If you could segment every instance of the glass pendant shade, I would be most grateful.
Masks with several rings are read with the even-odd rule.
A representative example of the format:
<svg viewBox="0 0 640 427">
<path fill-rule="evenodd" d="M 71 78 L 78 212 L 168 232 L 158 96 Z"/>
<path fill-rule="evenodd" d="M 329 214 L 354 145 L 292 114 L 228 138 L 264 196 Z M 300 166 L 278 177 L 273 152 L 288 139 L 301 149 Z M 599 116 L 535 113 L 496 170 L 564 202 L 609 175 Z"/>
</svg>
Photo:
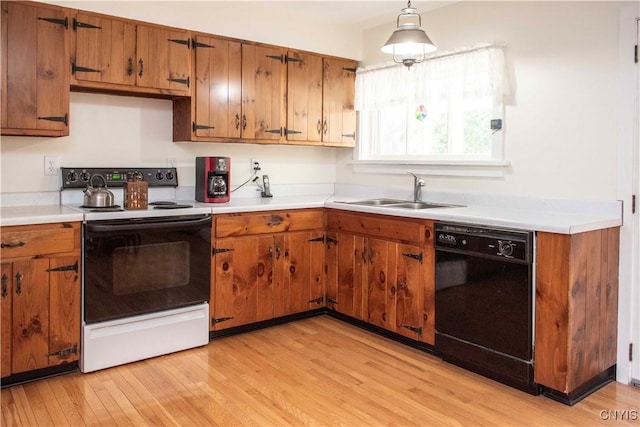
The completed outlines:
<svg viewBox="0 0 640 427">
<path fill-rule="evenodd" d="M 393 55 L 394 62 L 401 63 L 409 68 L 416 63 L 422 62 L 427 54 L 434 52 L 437 48 L 421 27 L 421 18 L 416 9 L 412 8 L 409 1 L 407 8 L 402 9 L 402 13 L 397 17 L 397 28 L 392 34 L 381 50 L 385 53 Z M 401 23 L 401 18 L 406 21 Z M 417 23 L 415 22 L 417 17 Z"/>
</svg>

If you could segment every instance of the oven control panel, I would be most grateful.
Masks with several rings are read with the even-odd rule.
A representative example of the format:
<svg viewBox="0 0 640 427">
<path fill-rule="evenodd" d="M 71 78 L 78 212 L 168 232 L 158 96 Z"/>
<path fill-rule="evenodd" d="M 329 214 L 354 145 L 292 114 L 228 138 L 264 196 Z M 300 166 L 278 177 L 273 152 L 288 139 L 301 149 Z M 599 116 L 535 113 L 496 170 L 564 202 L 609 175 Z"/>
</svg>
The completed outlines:
<svg viewBox="0 0 640 427">
<path fill-rule="evenodd" d="M 62 189 L 81 188 L 85 188 L 91 183 L 91 178 L 95 175 L 101 175 L 106 181 L 107 187 L 123 187 L 124 183 L 131 180 L 137 176 L 139 180 L 147 182 L 150 187 L 178 187 L 177 169 L 169 167 L 164 168 L 72 168 L 62 167 Z M 102 186 L 102 180 L 98 179 L 93 183 L 97 186 Z"/>
</svg>

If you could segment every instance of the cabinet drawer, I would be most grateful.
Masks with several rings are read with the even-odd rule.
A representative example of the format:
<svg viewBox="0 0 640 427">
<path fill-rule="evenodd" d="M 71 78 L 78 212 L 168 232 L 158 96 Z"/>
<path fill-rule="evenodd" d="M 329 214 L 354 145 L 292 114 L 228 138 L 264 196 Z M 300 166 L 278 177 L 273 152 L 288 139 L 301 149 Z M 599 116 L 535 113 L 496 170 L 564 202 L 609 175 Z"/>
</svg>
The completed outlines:
<svg viewBox="0 0 640 427">
<path fill-rule="evenodd" d="M 80 245 L 80 227 L 79 223 L 56 223 L 54 224 L 43 224 L 22 226 L 6 227 L 2 227 L 1 232 L 1 238 L 2 246 L 0 254 L 2 258 L 15 258 L 20 257 L 72 252 L 79 249 Z"/>
<path fill-rule="evenodd" d="M 324 223 L 322 210 L 295 210 L 293 211 L 279 211 L 255 213 L 242 213 L 226 215 L 214 216 L 216 238 L 224 237 L 274 233 L 306 230 L 323 228 Z"/>
<path fill-rule="evenodd" d="M 427 243 L 432 242 L 433 230 L 433 225 L 432 221 L 419 219 L 407 218 L 395 219 L 397 218 L 381 215 L 367 214 L 363 213 L 359 214 L 346 213 L 335 211 L 329 211 L 327 214 L 327 230 L 332 231 L 339 231 L 365 235 L 371 237 L 376 237 L 408 242 Z"/>
</svg>

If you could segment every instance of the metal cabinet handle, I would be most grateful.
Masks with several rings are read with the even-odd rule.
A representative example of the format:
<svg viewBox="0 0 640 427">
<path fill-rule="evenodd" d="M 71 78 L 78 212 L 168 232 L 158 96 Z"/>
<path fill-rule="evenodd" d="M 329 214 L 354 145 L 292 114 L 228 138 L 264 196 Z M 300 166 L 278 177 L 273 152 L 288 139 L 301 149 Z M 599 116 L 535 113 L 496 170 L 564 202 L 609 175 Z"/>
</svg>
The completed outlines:
<svg viewBox="0 0 640 427">
<path fill-rule="evenodd" d="M 143 75 L 143 70 L 144 64 L 142 59 L 139 59 L 139 77 L 142 77 Z"/>
<path fill-rule="evenodd" d="M 25 245 L 26 243 L 22 241 L 18 241 L 20 242 L 12 243 L 1 243 L 0 246 L 2 248 L 12 248 L 21 247 Z"/>
<path fill-rule="evenodd" d="M 278 216 L 274 215 L 273 215 L 269 221 L 267 223 L 268 226 L 271 227 L 275 227 L 279 226 L 282 222 L 282 218 Z"/>
<path fill-rule="evenodd" d="M 276 245 L 275 248 L 276 256 L 276 260 L 279 260 L 281 254 L 281 250 L 280 245 Z"/>
<path fill-rule="evenodd" d="M 8 278 L 5 273 L 4 275 L 3 273 L 1 280 L 1 295 L 2 297 L 6 297 L 8 294 Z"/>
<path fill-rule="evenodd" d="M 243 131 L 246 130 L 247 126 L 247 118 L 246 114 L 243 114 L 242 117 L 242 129 Z"/>
<path fill-rule="evenodd" d="M 133 74 L 133 60 L 130 56 L 128 59 L 128 62 L 127 75 L 130 76 Z"/>
<path fill-rule="evenodd" d="M 21 295 L 22 289 L 22 279 L 24 276 L 19 272 L 15 274 L 16 280 L 16 293 L 17 295 Z"/>
<path fill-rule="evenodd" d="M 239 114 L 236 114 L 235 117 L 235 129 L 238 130 L 239 130 L 240 126 L 240 118 Z"/>
<path fill-rule="evenodd" d="M 319 135 L 322 133 L 322 124 L 321 120 L 318 120 L 317 125 L 317 131 Z"/>
<path fill-rule="evenodd" d="M 325 118 L 323 125 L 323 132 L 326 136 L 328 129 L 328 123 L 326 119 Z"/>
</svg>

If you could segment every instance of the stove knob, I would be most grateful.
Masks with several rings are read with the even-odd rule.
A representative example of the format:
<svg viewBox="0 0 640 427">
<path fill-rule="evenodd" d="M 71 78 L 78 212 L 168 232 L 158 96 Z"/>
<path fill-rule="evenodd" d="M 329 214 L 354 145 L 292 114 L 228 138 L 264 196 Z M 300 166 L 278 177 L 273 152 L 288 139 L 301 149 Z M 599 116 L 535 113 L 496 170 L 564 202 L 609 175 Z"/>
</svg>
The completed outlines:
<svg viewBox="0 0 640 427">
<path fill-rule="evenodd" d="M 159 181 L 164 179 L 164 174 L 160 171 L 158 171 L 155 176 L 158 181 L 159 179 Z"/>
<path fill-rule="evenodd" d="M 84 182 L 88 182 L 91 176 L 90 175 L 88 172 L 82 172 L 80 175 L 80 180 Z"/>
<path fill-rule="evenodd" d="M 499 254 L 506 257 L 512 257 L 513 251 L 513 245 L 511 241 L 499 241 Z"/>
<path fill-rule="evenodd" d="M 69 182 L 73 182 L 77 181 L 78 177 L 78 173 L 76 172 L 71 172 L 67 174 L 67 179 Z"/>
<path fill-rule="evenodd" d="M 173 180 L 174 178 L 174 174 L 170 171 L 169 170 L 166 174 L 167 181 L 168 180 Z"/>
<path fill-rule="evenodd" d="M 133 173 L 135 174 L 134 175 L 138 180 L 142 181 L 144 180 L 144 176 L 142 172 L 137 171 Z"/>
</svg>

